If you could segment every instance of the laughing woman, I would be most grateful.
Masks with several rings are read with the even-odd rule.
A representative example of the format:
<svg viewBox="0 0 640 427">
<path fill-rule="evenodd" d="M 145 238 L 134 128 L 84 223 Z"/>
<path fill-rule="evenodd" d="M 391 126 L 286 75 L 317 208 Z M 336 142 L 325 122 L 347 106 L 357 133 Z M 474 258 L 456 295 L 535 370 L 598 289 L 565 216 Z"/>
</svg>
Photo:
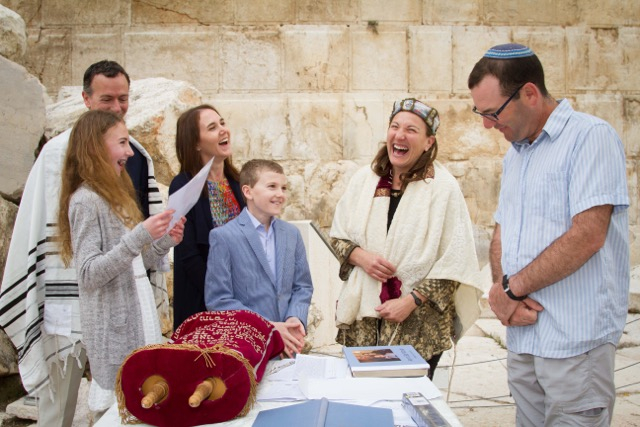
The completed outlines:
<svg viewBox="0 0 640 427">
<path fill-rule="evenodd" d="M 89 408 L 97 412 L 105 410 L 113 403 L 116 374 L 121 364 L 130 352 L 142 346 L 161 342 L 162 338 L 153 295 L 146 271 L 168 253 L 169 249 L 182 240 L 184 228 L 184 217 L 170 231 L 168 227 L 174 211 L 168 210 L 150 217 L 144 221 L 131 180 L 125 169 L 126 160 L 133 156 L 126 127 L 122 119 L 112 112 L 92 110 L 82 115 L 72 129 L 63 169 L 58 223 L 60 228 L 61 257 L 67 266 L 74 260 L 77 273 L 83 335 L 93 378 L 89 395 Z"/>
<path fill-rule="evenodd" d="M 339 330 L 337 341 L 347 346 L 412 345 L 429 362 L 431 379 L 441 356 L 475 319 L 479 313 L 478 299 L 482 292 L 478 287 L 478 267 L 471 223 L 463 195 L 454 177 L 436 160 L 437 144 L 435 135 L 439 125 L 439 116 L 435 109 L 414 98 L 395 102 L 389 121 L 386 143 L 378 152 L 370 167 L 366 166 L 355 173 L 336 208 L 331 231 L 332 243 L 341 260 L 340 276 L 345 282 L 338 302 L 336 319 Z"/>
<path fill-rule="evenodd" d="M 209 250 L 209 233 L 211 229 L 223 225 L 238 215 L 245 205 L 238 181 L 239 173 L 231 161 L 232 149 L 230 132 L 224 120 L 213 106 L 205 104 L 189 109 L 180 116 L 177 123 L 176 140 L 176 151 L 180 166 L 180 173 L 172 181 L 169 188 L 170 195 L 183 187 L 214 156 L 214 160 L 201 196 L 197 203 L 186 215 L 187 219 L 183 241 L 174 250 L 174 296 L 173 300 L 174 318 L 174 330 L 191 315 L 206 310 L 204 298 L 204 285 L 207 259 Z"/>
</svg>

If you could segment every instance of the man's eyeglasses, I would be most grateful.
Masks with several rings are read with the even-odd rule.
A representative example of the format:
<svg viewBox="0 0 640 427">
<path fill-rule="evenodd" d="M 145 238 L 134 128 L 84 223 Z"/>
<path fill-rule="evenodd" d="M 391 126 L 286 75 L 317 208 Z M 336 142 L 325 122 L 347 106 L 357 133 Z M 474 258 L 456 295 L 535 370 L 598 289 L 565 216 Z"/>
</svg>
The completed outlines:
<svg viewBox="0 0 640 427">
<path fill-rule="evenodd" d="M 525 84 L 520 85 L 516 90 L 506 101 L 498 110 L 493 113 L 483 113 L 477 110 L 477 107 L 474 106 L 472 111 L 477 114 L 489 120 L 496 122 L 499 120 L 499 115 L 506 107 L 513 98 L 517 95 L 520 90 Z"/>
</svg>

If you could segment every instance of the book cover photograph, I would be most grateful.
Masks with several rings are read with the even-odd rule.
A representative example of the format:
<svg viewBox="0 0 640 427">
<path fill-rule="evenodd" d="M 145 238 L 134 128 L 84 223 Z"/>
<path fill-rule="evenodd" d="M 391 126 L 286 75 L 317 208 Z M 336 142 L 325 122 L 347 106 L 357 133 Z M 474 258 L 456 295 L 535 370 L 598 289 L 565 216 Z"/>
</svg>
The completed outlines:
<svg viewBox="0 0 640 427">
<path fill-rule="evenodd" d="M 352 373 L 353 377 L 418 377 L 428 374 L 429 365 L 411 345 L 400 345 L 398 346 L 343 347 L 343 351 Z"/>
</svg>

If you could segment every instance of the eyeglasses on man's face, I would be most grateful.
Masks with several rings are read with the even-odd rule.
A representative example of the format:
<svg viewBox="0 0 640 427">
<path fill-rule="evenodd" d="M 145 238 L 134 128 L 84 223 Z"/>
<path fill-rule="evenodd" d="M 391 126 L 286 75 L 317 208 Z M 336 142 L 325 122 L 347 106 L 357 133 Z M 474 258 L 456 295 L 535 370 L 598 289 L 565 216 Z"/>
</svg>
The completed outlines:
<svg viewBox="0 0 640 427">
<path fill-rule="evenodd" d="M 477 114 L 489 120 L 496 122 L 499 120 L 499 115 L 506 107 L 513 98 L 517 95 L 520 90 L 526 83 L 524 83 L 517 88 L 514 92 L 498 110 L 492 113 L 483 113 L 477 110 L 477 107 L 474 106 L 472 111 Z"/>
</svg>

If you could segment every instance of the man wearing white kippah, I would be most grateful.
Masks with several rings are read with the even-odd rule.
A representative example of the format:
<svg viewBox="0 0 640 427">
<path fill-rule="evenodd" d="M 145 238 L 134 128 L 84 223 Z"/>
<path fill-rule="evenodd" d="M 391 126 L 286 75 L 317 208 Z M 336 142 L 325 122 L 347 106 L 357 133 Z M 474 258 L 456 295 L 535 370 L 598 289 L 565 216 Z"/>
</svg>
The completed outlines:
<svg viewBox="0 0 640 427">
<path fill-rule="evenodd" d="M 467 83 L 474 103 L 473 112 L 481 116 L 484 127 L 497 129 L 512 144 L 503 161 L 503 172 L 495 228 L 490 250 L 493 285 L 489 293 L 489 305 L 507 329 L 509 387 L 517 405 L 516 422 L 518 426 L 610 426 L 615 397 L 614 372 L 615 348 L 621 337 L 626 320 L 629 286 L 628 197 L 624 148 L 614 129 L 602 119 L 573 110 L 568 100 L 554 100 L 545 88 L 543 67 L 531 48 L 517 44 L 503 44 L 489 49 L 472 70 Z"/>
</svg>

